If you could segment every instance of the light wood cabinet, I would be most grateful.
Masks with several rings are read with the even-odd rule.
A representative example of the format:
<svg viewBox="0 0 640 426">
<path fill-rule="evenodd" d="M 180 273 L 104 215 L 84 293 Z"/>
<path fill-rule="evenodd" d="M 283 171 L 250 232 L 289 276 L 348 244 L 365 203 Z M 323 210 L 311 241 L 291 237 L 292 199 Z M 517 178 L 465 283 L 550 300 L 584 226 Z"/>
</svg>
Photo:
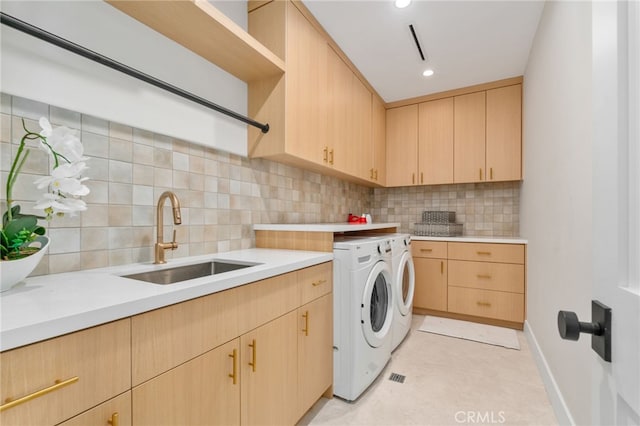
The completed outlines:
<svg viewBox="0 0 640 426">
<path fill-rule="evenodd" d="M 131 364 L 130 319 L 117 321 L 0 353 L 0 400 L 4 406 L 0 414 L 0 425 L 50 425 L 57 424 L 129 390 L 131 386 Z M 12 407 L 7 406 L 12 402 L 28 396 L 34 397 Z M 45 390 L 51 390 L 46 393 L 38 393 Z M 128 409 L 123 406 L 120 410 Z"/>
<path fill-rule="evenodd" d="M 122 394 L 60 424 L 60 426 L 106 426 L 110 425 L 125 426 L 132 426 L 131 399 L 131 391 Z"/>
<path fill-rule="evenodd" d="M 331 46 L 326 45 L 327 57 L 327 88 L 329 112 L 327 125 L 328 131 L 328 137 L 320 145 L 323 151 L 323 162 L 325 166 L 345 171 L 352 168 L 348 161 L 349 156 L 353 154 L 353 145 L 351 139 L 350 129 L 352 124 L 350 120 L 351 110 L 351 71 Z"/>
<path fill-rule="evenodd" d="M 258 328 L 240 337 L 241 366 L 240 370 L 242 403 L 241 408 L 241 425 L 269 424 L 277 425 L 294 424 L 298 419 L 297 354 L 297 312 L 293 311 Z"/>
<path fill-rule="evenodd" d="M 169 425 L 231 425 L 240 423 L 240 364 L 239 338 L 234 340 L 205 353 L 158 376 L 134 388 L 132 398 L 134 425 L 146 426 Z"/>
<path fill-rule="evenodd" d="M 416 184 L 418 146 L 418 105 L 409 105 L 403 107 L 388 109 L 386 113 L 386 152 L 387 156 L 386 167 L 386 186 L 390 187 L 399 186 L 406 186 Z"/>
<path fill-rule="evenodd" d="M 454 165 L 454 120 L 453 97 L 421 103 L 418 107 L 418 168 L 420 184 L 442 184 L 453 183 Z"/>
<path fill-rule="evenodd" d="M 454 97 L 454 183 L 484 181 L 485 177 L 485 111 L 486 95 L 484 91 Z"/>
<path fill-rule="evenodd" d="M 333 380 L 333 329 L 332 322 L 325 320 L 333 317 L 333 303 L 332 294 L 327 294 L 298 309 L 298 377 L 299 401 L 298 418 L 311 408 L 321 394 L 331 387 Z"/>
<path fill-rule="evenodd" d="M 415 288 L 414 293 L 413 306 L 417 308 L 441 311 L 447 311 L 447 277 L 448 273 L 447 256 L 447 242 L 412 241 L 411 246 L 415 272 Z"/>
<path fill-rule="evenodd" d="M 351 73 L 351 118 L 350 122 L 351 134 L 349 148 L 347 155 L 350 164 L 346 171 L 351 174 L 358 177 L 369 180 L 370 176 L 369 171 L 373 167 L 372 144 L 372 94 L 368 89 L 359 79 L 355 74 Z"/>
<path fill-rule="evenodd" d="M 376 96 L 372 96 L 372 143 L 373 165 L 369 174 L 369 178 L 379 184 L 386 185 L 386 110 L 382 102 Z"/>
<path fill-rule="evenodd" d="M 454 183 L 493 181 L 508 181 L 521 179 L 522 150 L 521 146 L 522 84 L 507 86 L 454 97 Z"/>
<path fill-rule="evenodd" d="M 427 313 L 501 325 L 522 329 L 525 316 L 525 297 L 526 289 L 525 266 L 525 244 L 440 242 L 413 240 L 412 245 L 412 253 L 414 260 L 416 283 L 414 306 L 418 313 Z"/>
<path fill-rule="evenodd" d="M 522 145 L 521 141 L 522 127 L 522 85 L 518 84 L 501 88 L 487 90 L 486 95 L 486 166 L 489 172 L 488 181 L 505 181 L 520 180 L 522 176 Z"/>
</svg>

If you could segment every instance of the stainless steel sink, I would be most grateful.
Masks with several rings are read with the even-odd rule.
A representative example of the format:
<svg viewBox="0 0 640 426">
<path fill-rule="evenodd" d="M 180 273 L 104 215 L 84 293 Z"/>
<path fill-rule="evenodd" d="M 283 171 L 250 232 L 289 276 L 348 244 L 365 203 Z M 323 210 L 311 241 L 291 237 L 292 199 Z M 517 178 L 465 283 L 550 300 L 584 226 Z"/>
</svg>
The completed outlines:
<svg viewBox="0 0 640 426">
<path fill-rule="evenodd" d="M 163 285 L 176 283 L 206 276 L 219 274 L 258 265 L 260 263 L 247 263 L 216 260 L 202 263 L 182 266 L 122 276 L 128 278 Z"/>
</svg>

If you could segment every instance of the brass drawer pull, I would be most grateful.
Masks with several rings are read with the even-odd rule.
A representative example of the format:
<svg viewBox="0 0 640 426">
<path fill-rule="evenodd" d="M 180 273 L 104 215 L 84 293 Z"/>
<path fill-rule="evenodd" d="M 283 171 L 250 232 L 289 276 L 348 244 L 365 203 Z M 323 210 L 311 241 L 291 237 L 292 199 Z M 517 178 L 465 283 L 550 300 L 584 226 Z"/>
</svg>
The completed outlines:
<svg viewBox="0 0 640 426">
<path fill-rule="evenodd" d="M 440 268 L 441 270 L 441 274 L 445 273 L 444 272 L 444 263 L 445 262 L 441 261 L 441 266 L 440 264 L 441 268 Z"/>
<path fill-rule="evenodd" d="M 477 305 L 479 306 L 490 307 L 492 303 L 486 302 L 477 301 Z"/>
<path fill-rule="evenodd" d="M 312 282 L 312 286 L 316 287 L 317 286 L 318 286 L 327 282 L 327 280 L 321 279 L 322 280 Z"/>
<path fill-rule="evenodd" d="M 111 419 L 107 421 L 108 424 L 112 426 L 119 426 L 119 414 L 116 412 L 115 412 L 111 415 Z"/>
<path fill-rule="evenodd" d="M 491 252 L 489 251 L 477 251 L 476 253 L 479 255 L 491 255 Z"/>
<path fill-rule="evenodd" d="M 377 182 L 378 178 L 378 169 L 375 170 L 375 176 L 374 178 Z"/>
<path fill-rule="evenodd" d="M 493 180 L 493 170 L 494 169 L 490 168 L 490 179 Z"/>
<path fill-rule="evenodd" d="M 482 279 L 491 279 L 491 275 L 489 274 L 477 274 L 477 278 Z"/>
<path fill-rule="evenodd" d="M 333 165 L 334 163 L 334 149 L 331 149 L 329 152 L 329 164 Z"/>
<path fill-rule="evenodd" d="M 323 150 L 323 160 L 325 163 L 328 162 L 328 148 L 326 145 L 325 148 Z"/>
<path fill-rule="evenodd" d="M 430 248 L 423 248 L 419 250 L 422 252 L 431 252 L 434 250 Z"/>
<path fill-rule="evenodd" d="M 420 182 L 421 184 L 424 183 L 424 179 L 423 172 L 420 173 L 420 178 L 421 182 Z"/>
<path fill-rule="evenodd" d="M 61 388 L 72 384 L 78 381 L 79 377 L 75 377 L 71 378 L 64 381 L 56 380 L 54 385 L 17 399 L 12 401 L 11 398 L 7 398 L 4 404 L 0 406 L 0 411 L 3 411 L 34 399 Z"/>
<path fill-rule="evenodd" d="M 305 336 L 308 336 L 309 330 L 309 311 L 305 311 L 305 312 L 302 316 L 305 320 L 305 325 L 303 330 L 301 331 L 304 332 Z"/>
<path fill-rule="evenodd" d="M 234 348 L 232 354 L 227 355 L 233 359 L 233 365 L 232 372 L 228 376 L 232 378 L 234 386 L 237 382 L 237 350 L 235 349 Z"/>
<path fill-rule="evenodd" d="M 248 363 L 252 368 L 253 373 L 254 372 L 256 371 L 256 367 L 257 351 L 256 341 L 257 340 L 253 339 L 251 344 L 247 345 L 252 348 L 252 361 Z"/>
<path fill-rule="evenodd" d="M 482 168 L 480 168 L 479 171 L 479 180 L 482 180 Z"/>
</svg>

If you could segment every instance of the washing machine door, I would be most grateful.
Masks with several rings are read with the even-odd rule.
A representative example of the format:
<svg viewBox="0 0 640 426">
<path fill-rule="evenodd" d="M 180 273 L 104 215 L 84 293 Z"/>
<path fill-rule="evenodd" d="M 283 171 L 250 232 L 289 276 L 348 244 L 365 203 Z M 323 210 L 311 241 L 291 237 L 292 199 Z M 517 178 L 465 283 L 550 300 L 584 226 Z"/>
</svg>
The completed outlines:
<svg viewBox="0 0 640 426">
<path fill-rule="evenodd" d="M 366 340 L 371 347 L 378 347 L 385 342 L 388 337 L 391 328 L 392 312 L 392 278 L 388 265 L 383 260 L 375 264 L 368 277 L 364 289 L 361 307 L 362 328 Z"/>
<path fill-rule="evenodd" d="M 400 296 L 395 299 L 401 315 L 406 316 L 411 312 L 415 288 L 415 275 L 414 264 L 410 252 L 406 251 L 401 256 L 399 263 L 395 282 L 396 286 L 396 294 Z"/>
</svg>

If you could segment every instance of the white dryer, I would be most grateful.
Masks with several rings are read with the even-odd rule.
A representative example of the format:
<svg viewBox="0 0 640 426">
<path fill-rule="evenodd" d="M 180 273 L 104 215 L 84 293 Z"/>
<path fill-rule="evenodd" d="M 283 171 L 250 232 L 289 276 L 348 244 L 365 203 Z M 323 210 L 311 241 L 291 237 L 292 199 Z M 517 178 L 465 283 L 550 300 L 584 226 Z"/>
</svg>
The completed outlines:
<svg viewBox="0 0 640 426">
<path fill-rule="evenodd" d="M 393 285 L 392 289 L 394 314 L 392 324 L 392 351 L 396 349 L 404 339 L 411 328 L 413 300 L 415 288 L 415 275 L 414 264 L 412 259 L 410 246 L 411 242 L 410 234 L 391 234 L 392 263 Z"/>
<path fill-rule="evenodd" d="M 390 358 L 393 309 L 392 297 L 391 248 L 389 238 L 375 238 L 365 237 L 356 239 L 348 238 L 334 241 L 334 379 L 333 391 L 335 395 L 350 401 L 357 399 L 382 371 Z"/>
</svg>

